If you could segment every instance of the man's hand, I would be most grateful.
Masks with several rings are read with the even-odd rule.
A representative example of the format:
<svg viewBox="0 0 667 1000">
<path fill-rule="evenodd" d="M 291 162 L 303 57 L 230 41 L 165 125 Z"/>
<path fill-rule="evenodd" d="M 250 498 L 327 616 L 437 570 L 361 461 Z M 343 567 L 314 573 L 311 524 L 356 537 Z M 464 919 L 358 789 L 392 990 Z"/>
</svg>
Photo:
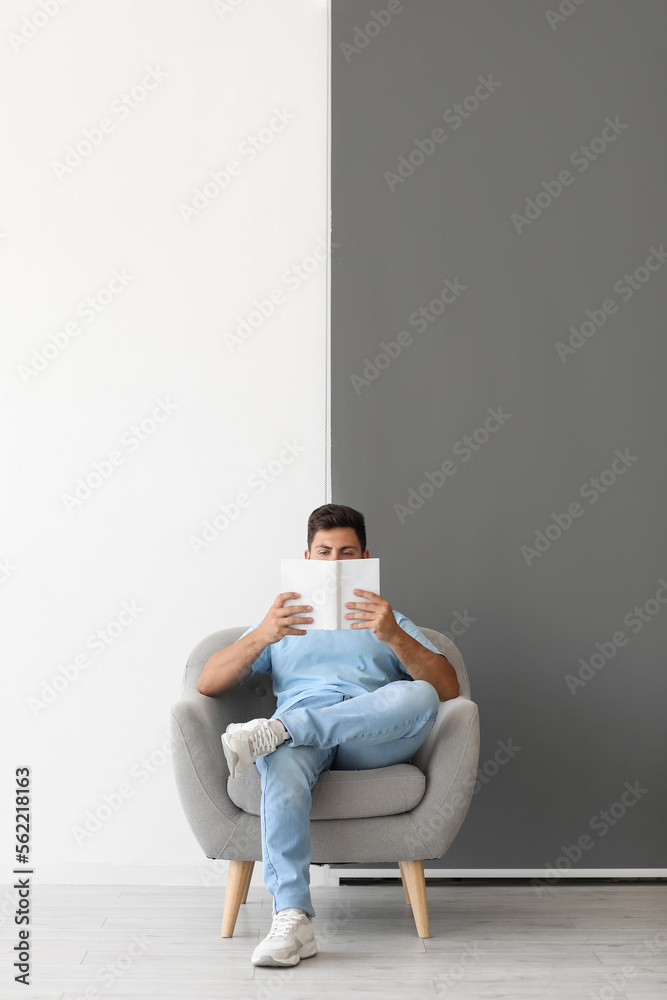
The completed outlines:
<svg viewBox="0 0 667 1000">
<path fill-rule="evenodd" d="M 308 630 L 295 628 L 295 626 L 313 622 L 312 617 L 302 617 L 303 611 L 312 611 L 312 606 L 306 605 L 297 605 L 283 606 L 286 600 L 299 597 L 299 593 L 289 592 L 279 594 L 263 620 L 257 627 L 255 631 L 266 646 L 278 642 L 286 635 L 306 635 Z"/>
<path fill-rule="evenodd" d="M 436 690 L 441 702 L 459 696 L 459 684 L 455 668 L 443 654 L 432 651 L 402 629 L 397 622 L 389 602 L 370 591 L 355 589 L 354 594 L 370 599 L 370 603 L 364 602 L 345 602 L 348 609 L 360 609 L 346 614 L 346 619 L 358 619 L 351 624 L 352 629 L 370 628 L 378 639 L 387 643 L 406 670 L 415 679 L 428 681 Z"/>
<path fill-rule="evenodd" d="M 306 635 L 307 631 L 298 629 L 293 626 L 312 622 L 312 618 L 301 617 L 300 612 L 313 610 L 309 605 L 283 607 L 284 601 L 300 597 L 298 593 L 286 592 L 279 595 L 259 625 L 234 643 L 213 653 L 204 666 L 198 682 L 198 689 L 201 694 L 215 696 L 249 677 L 252 671 L 252 666 L 267 646 L 279 641 L 286 635 Z"/>
<path fill-rule="evenodd" d="M 379 595 L 369 591 L 355 588 L 354 594 L 368 599 L 368 601 L 360 602 L 346 602 L 347 609 L 359 609 L 359 611 L 345 614 L 345 619 L 357 619 L 351 623 L 351 629 L 370 628 L 378 639 L 390 644 L 402 630 L 396 620 L 390 604 Z"/>
</svg>

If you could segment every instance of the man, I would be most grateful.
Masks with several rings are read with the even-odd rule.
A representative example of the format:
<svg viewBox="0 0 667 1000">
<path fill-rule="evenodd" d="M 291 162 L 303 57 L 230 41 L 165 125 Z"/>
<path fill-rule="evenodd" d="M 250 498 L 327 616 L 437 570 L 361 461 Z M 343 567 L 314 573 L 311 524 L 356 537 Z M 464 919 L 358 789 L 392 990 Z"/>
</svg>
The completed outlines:
<svg viewBox="0 0 667 1000">
<path fill-rule="evenodd" d="M 280 593 L 263 619 L 250 627 L 236 643 L 211 655 L 199 679 L 199 692 L 213 697 L 255 672 L 271 675 L 277 707 L 272 718 L 230 724 L 221 740 L 232 776 L 255 763 L 261 775 L 261 823 L 264 882 L 273 897 L 273 918 L 270 933 L 254 950 L 251 960 L 255 965 L 290 966 L 318 952 L 311 918 L 315 915 L 309 889 L 311 787 L 325 769 L 368 769 L 407 761 L 424 742 L 436 719 L 440 702 L 457 697 L 460 689 L 454 667 L 406 616 L 392 610 L 388 601 L 370 591 L 354 590 L 368 601 L 348 602 L 346 618 L 354 620 L 349 630 L 303 630 L 297 626 L 312 622 L 309 605 L 284 606 L 284 601 L 301 596 L 293 592 Z M 368 558 L 364 515 L 349 507 L 330 504 L 315 509 L 308 520 L 306 558 L 334 560 Z"/>
</svg>

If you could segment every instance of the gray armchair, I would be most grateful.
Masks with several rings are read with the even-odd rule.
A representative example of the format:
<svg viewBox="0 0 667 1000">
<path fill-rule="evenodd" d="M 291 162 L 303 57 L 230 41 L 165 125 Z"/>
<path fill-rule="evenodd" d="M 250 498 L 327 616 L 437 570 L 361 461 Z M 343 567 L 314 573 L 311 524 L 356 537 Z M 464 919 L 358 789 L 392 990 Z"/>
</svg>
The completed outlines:
<svg viewBox="0 0 667 1000">
<path fill-rule="evenodd" d="M 369 770 L 329 770 L 322 772 L 312 790 L 311 829 L 312 864 L 398 862 L 407 903 L 411 905 L 419 938 L 430 937 L 423 860 L 441 858 L 457 835 L 469 806 L 477 772 L 479 752 L 479 726 L 477 706 L 471 700 L 469 679 L 459 650 L 446 636 L 424 627 L 422 632 L 456 668 L 461 692 L 457 698 L 442 702 L 433 729 L 409 762 Z M 220 739 L 229 723 L 271 717 L 277 705 L 269 675 L 257 674 L 214 698 L 198 692 L 198 678 L 211 654 L 239 639 L 248 626 L 214 632 L 198 644 L 187 661 L 181 700 L 172 707 L 171 724 L 174 747 L 172 756 L 178 793 L 189 824 L 206 857 L 230 861 L 221 936 L 232 937 L 240 905 L 245 902 L 255 861 L 262 861 L 260 822 L 261 779 L 256 765 L 231 779 Z"/>
</svg>

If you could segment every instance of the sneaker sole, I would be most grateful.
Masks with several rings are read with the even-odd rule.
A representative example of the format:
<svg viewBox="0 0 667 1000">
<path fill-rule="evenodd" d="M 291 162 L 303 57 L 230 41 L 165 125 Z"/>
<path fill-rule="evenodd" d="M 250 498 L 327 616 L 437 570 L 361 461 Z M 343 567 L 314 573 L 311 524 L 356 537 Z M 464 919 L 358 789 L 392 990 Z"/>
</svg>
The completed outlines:
<svg viewBox="0 0 667 1000">
<path fill-rule="evenodd" d="M 223 749 L 230 773 L 230 777 L 235 777 L 237 773 L 242 773 L 249 769 L 256 761 L 248 751 L 243 760 L 230 744 L 230 740 L 236 734 L 230 734 L 224 733 L 221 737 L 222 745 Z M 277 746 L 272 749 L 277 749 Z"/>
<path fill-rule="evenodd" d="M 239 760 L 239 755 L 233 750 L 231 748 L 226 741 L 226 736 L 224 733 L 221 739 L 223 750 L 230 774 L 230 777 L 234 778 L 237 772 L 240 773 L 243 769 L 238 768 Z"/>
<path fill-rule="evenodd" d="M 287 959 L 281 960 L 269 954 L 259 955 L 256 959 L 254 955 L 251 960 L 253 965 L 258 965 L 274 967 L 282 967 L 295 966 L 301 959 L 305 958 L 314 957 L 318 952 L 317 942 L 315 940 L 305 943 L 296 955 L 291 956 Z"/>
</svg>

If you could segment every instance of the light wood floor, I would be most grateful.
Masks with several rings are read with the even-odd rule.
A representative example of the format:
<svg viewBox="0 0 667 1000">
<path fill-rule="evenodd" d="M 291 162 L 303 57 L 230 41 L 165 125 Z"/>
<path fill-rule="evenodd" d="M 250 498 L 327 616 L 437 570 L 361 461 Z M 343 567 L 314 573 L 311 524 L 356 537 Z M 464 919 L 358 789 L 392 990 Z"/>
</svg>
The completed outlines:
<svg viewBox="0 0 667 1000">
<path fill-rule="evenodd" d="M 42 1000 L 145 1000 L 215 998 L 238 1000 L 338 1000 L 381 997 L 390 1000 L 433 1000 L 437 997 L 593 1000 L 667 1000 L 667 884 L 556 884 L 542 897 L 529 885 L 471 881 L 427 885 L 431 938 L 419 940 L 401 883 L 312 888 L 319 953 L 290 970 L 253 967 L 249 959 L 255 944 L 269 932 L 272 899 L 263 887 L 251 886 L 232 939 L 220 938 L 224 888 L 33 885 L 32 984 L 29 989 L 13 983 L 11 948 L 16 942 L 14 922 L 6 916 L 0 927 L 3 957 L 0 996 Z M 0 886 L 4 899 L 11 887 Z"/>
</svg>

